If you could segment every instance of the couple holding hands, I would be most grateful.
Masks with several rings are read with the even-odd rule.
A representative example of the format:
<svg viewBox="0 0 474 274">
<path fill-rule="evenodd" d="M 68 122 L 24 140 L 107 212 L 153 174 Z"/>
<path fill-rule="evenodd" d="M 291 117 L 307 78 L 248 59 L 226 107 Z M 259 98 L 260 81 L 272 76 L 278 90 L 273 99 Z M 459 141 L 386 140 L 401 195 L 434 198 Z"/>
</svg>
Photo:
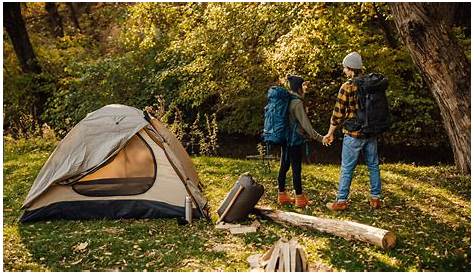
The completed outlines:
<svg viewBox="0 0 474 274">
<path fill-rule="evenodd" d="M 357 95 L 358 87 L 354 79 L 362 76 L 362 57 L 356 52 L 352 52 L 345 57 L 342 62 L 344 74 L 349 78 L 340 88 L 330 121 L 330 125 L 327 133 L 324 137 L 314 130 L 308 118 L 302 101 L 304 94 L 308 88 L 309 83 L 299 76 L 292 75 L 287 77 L 290 95 L 292 99 L 289 105 L 289 116 L 290 132 L 286 144 L 282 146 L 280 168 L 278 178 L 278 202 L 282 205 L 293 204 L 297 207 L 303 208 L 312 203 L 303 192 L 301 180 L 302 154 L 302 146 L 308 136 L 328 146 L 334 141 L 334 131 L 341 126 L 344 134 L 341 159 L 341 167 L 338 190 L 336 200 L 326 204 L 327 208 L 333 211 L 340 211 L 348 208 L 348 200 L 353 173 L 357 164 L 360 152 L 362 152 L 369 170 L 370 182 L 370 196 L 369 203 L 372 208 L 381 208 L 381 185 L 377 146 L 377 136 L 364 134 L 359 131 L 350 130 L 343 126 L 345 121 L 357 116 Z M 295 198 L 290 198 L 285 189 L 286 174 L 291 165 L 293 176 L 293 184 L 295 192 Z"/>
</svg>

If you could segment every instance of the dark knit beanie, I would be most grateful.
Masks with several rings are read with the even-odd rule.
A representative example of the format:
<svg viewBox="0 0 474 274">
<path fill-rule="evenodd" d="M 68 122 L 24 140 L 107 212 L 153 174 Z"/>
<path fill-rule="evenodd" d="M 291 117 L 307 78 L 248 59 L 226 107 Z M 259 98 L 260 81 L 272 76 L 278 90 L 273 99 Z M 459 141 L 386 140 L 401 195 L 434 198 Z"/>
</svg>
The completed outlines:
<svg viewBox="0 0 474 274">
<path fill-rule="evenodd" d="M 292 91 L 297 93 L 302 87 L 304 80 L 302 77 L 295 75 L 289 75 L 287 78 L 290 88 Z"/>
</svg>

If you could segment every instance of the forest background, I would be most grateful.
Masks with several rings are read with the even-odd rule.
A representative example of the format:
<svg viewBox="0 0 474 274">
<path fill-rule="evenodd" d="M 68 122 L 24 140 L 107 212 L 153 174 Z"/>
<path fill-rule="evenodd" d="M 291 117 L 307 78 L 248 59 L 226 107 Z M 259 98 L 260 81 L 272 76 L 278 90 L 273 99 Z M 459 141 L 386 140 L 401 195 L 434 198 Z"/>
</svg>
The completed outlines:
<svg viewBox="0 0 474 274">
<path fill-rule="evenodd" d="M 440 110 L 432 94 L 398 34 L 388 4 L 384 3 L 139 3 L 132 4 L 95 3 L 22 3 L 21 9 L 31 43 L 38 61 L 39 73 L 23 73 L 10 39 L 4 30 L 4 87 L 4 133 L 15 138 L 41 135 L 45 128 L 51 129 L 57 138 L 61 138 L 88 113 L 108 104 L 117 103 L 133 106 L 141 109 L 152 106 L 163 111 L 162 120 L 169 124 L 173 131 L 192 154 L 231 156 L 243 156 L 256 153 L 263 126 L 263 109 L 266 102 L 266 91 L 279 77 L 293 73 L 301 75 L 313 83 L 305 101 L 310 119 L 316 130 L 322 134 L 326 132 L 339 87 L 345 80 L 342 71 L 341 61 L 348 52 L 357 51 L 362 55 L 366 71 L 383 73 L 390 81 L 388 95 L 393 123 L 392 128 L 381 137 L 381 160 L 435 164 L 439 163 L 453 163 L 452 151 L 441 119 Z M 456 16 L 452 34 L 463 48 L 465 54 L 470 61 L 470 10 Z M 337 162 L 339 146 L 327 149 L 314 144 L 314 154 L 309 157 L 310 162 Z"/>
</svg>

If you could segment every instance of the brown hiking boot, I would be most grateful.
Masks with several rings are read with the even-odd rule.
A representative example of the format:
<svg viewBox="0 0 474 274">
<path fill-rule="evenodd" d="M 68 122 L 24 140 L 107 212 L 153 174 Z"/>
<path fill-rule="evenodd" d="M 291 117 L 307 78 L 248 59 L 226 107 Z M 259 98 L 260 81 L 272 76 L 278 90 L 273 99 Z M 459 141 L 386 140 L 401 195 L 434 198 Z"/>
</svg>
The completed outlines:
<svg viewBox="0 0 474 274">
<path fill-rule="evenodd" d="M 302 195 L 296 195 L 295 204 L 296 207 L 304 208 L 308 205 L 312 205 L 314 203 L 307 198 L 305 194 L 300 194 Z"/>
<path fill-rule="evenodd" d="M 278 195 L 278 203 L 281 205 L 290 205 L 295 203 L 295 199 L 288 196 L 287 192 L 279 192 Z"/>
<path fill-rule="evenodd" d="M 379 209 L 381 207 L 382 203 L 380 199 L 378 198 L 371 198 L 369 201 L 370 206 L 375 209 Z"/>
<path fill-rule="evenodd" d="M 348 208 L 348 203 L 345 201 L 337 201 L 335 202 L 327 203 L 326 206 L 329 210 L 334 211 L 342 211 Z"/>
</svg>

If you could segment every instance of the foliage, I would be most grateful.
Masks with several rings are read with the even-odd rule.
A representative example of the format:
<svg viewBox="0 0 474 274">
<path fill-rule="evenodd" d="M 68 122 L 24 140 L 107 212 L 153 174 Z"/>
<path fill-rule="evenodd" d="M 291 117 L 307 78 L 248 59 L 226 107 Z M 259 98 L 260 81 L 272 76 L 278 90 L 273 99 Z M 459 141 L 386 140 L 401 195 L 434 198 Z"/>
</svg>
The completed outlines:
<svg viewBox="0 0 474 274">
<path fill-rule="evenodd" d="M 446 145 L 448 140 L 444 132 L 438 108 L 404 46 L 399 42 L 395 47 L 387 41 L 387 34 L 380 24 L 393 25 L 387 5 L 382 3 L 143 3 L 129 4 L 99 4 L 91 13 L 80 18 L 84 30 L 80 33 L 68 27 L 64 38 L 55 40 L 44 28 L 46 18 L 28 21 L 33 44 L 47 72 L 55 78 L 55 87 L 47 92 L 50 96 L 44 118 L 61 136 L 89 112 L 109 103 L 120 103 L 142 108 L 154 104 L 156 96 L 162 96 L 167 105 L 168 113 L 164 117 L 172 123 L 176 109 L 180 110 L 183 125 L 192 125 L 200 112 L 201 117 L 215 115 L 220 134 L 241 134 L 257 136 L 261 133 L 266 91 L 279 77 L 292 73 L 298 73 L 313 83 L 306 99 L 310 118 L 317 131 L 322 133 L 326 131 L 339 86 L 343 83 L 341 61 L 345 54 L 355 50 L 362 54 L 367 72 L 381 72 L 389 78 L 390 84 L 388 95 L 393 116 L 393 127 L 384 140 L 393 144 L 426 145 L 436 146 Z M 28 93 L 24 87 L 24 83 L 11 73 L 16 66 L 8 39 L 4 39 L 4 79 L 10 93 L 19 89 L 24 98 Z M 461 30 L 455 30 L 456 35 L 470 56 L 470 38 Z M 39 18 L 42 5 L 28 4 L 31 18 Z M 8 116 L 14 116 L 19 104 L 18 100 L 7 102 L 12 105 L 4 110 Z M 392 31 L 392 38 L 397 41 L 396 31 Z M 204 122 L 201 130 L 206 131 Z"/>
<path fill-rule="evenodd" d="M 329 234 L 287 226 L 261 220 L 262 224 L 257 233 L 245 235 L 232 235 L 214 228 L 214 224 L 196 220 L 192 226 L 179 226 L 174 219 L 138 220 L 51 221 L 22 224 L 15 222 L 21 213 L 20 208 L 36 175 L 56 145 L 55 141 L 37 138 L 15 140 L 6 136 L 4 140 L 4 182 L 3 225 L 4 237 L 3 252 L 4 271 L 146 271 L 248 271 L 247 256 L 263 253 L 281 237 L 297 238 L 307 252 L 311 263 L 322 262 L 339 271 L 469 271 L 471 267 L 471 223 L 470 178 L 457 174 L 453 166 L 419 167 L 401 164 L 381 164 L 381 175 L 383 179 L 384 207 L 380 210 L 371 210 L 367 202 L 369 181 L 364 166 L 357 167 L 352 185 L 350 210 L 337 214 L 328 211 L 323 204 L 334 199 L 340 167 L 333 165 L 303 165 L 303 187 L 315 204 L 303 211 L 288 206 L 283 209 L 321 217 L 354 221 L 393 231 L 397 237 L 397 245 L 393 250 L 385 251 L 360 241 L 349 241 Z M 213 221 L 217 220 L 216 209 L 240 174 L 249 171 L 258 182 L 264 185 L 266 192 L 258 205 L 276 207 L 276 181 L 278 163 L 272 161 L 272 173 L 265 173 L 261 161 L 250 161 L 221 158 L 199 157 L 193 159 L 203 184 L 204 193 L 209 200 Z"/>
</svg>

